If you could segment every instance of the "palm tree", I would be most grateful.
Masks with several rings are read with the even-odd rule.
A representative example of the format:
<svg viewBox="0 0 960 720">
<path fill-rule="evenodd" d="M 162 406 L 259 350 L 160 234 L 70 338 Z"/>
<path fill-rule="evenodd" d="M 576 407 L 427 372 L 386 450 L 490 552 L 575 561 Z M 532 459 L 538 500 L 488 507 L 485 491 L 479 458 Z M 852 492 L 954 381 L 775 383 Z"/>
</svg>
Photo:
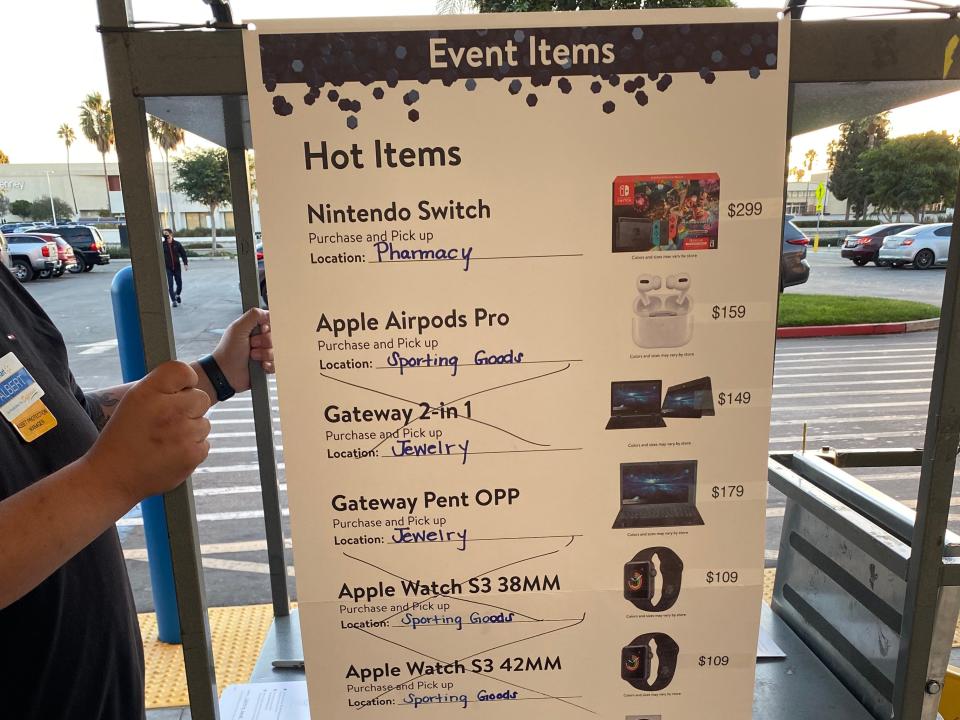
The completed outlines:
<svg viewBox="0 0 960 720">
<path fill-rule="evenodd" d="M 809 174 L 805 191 L 805 197 L 804 201 L 805 207 L 808 205 L 809 201 L 808 197 L 810 184 L 810 175 L 812 175 L 812 168 L 817 156 L 817 152 L 812 148 L 809 148 L 804 155 L 805 161 L 803 166 Z"/>
<path fill-rule="evenodd" d="M 170 173 L 169 153 L 176 150 L 185 140 L 184 130 L 159 118 L 151 116 L 148 119 L 148 127 L 151 138 L 163 151 L 165 160 L 165 168 L 168 191 L 168 207 L 171 227 L 175 224 L 175 217 L 173 205 L 173 198 Z"/>
<path fill-rule="evenodd" d="M 87 95 L 80 107 L 80 122 L 81 130 L 86 139 L 95 145 L 102 157 L 103 169 L 107 199 L 107 208 L 112 211 L 109 192 L 109 183 L 106 162 L 106 155 L 113 147 L 115 140 L 109 99 L 106 103 L 99 92 L 94 92 Z"/>
<path fill-rule="evenodd" d="M 77 215 L 79 215 L 79 210 L 75 194 L 70 163 L 70 148 L 76 139 L 75 131 L 67 123 L 63 123 L 57 130 L 57 135 L 64 143 L 66 148 L 68 176 L 69 180 L 75 213 Z"/>
</svg>

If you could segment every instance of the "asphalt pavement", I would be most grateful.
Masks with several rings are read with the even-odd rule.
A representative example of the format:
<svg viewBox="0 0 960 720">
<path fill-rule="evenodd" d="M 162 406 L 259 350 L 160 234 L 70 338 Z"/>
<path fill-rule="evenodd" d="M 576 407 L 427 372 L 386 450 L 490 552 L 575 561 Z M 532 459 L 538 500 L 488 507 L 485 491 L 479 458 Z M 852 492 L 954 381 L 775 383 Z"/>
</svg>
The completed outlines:
<svg viewBox="0 0 960 720">
<path fill-rule="evenodd" d="M 945 273 L 945 267 L 937 267 L 927 270 L 916 270 L 911 267 L 896 268 L 888 267 L 878 267 L 872 263 L 858 268 L 850 260 L 841 258 L 839 248 L 822 248 L 816 252 L 809 250 L 807 257 L 811 267 L 810 280 L 805 284 L 787 288 L 786 293 L 854 295 L 919 301 L 939 305 L 942 296 Z"/>
<path fill-rule="evenodd" d="M 777 343 L 770 450 L 800 449 L 804 421 L 807 425 L 807 447 L 869 448 L 922 447 L 937 333 L 924 332 L 892 336 L 782 340 Z M 211 455 L 193 476 L 208 603 L 213 606 L 268 603 L 270 595 L 250 395 L 242 394 L 211 410 Z M 109 295 L 111 276 L 124 264 L 113 263 L 82 275 L 30 283 L 27 287 L 63 331 L 75 375 L 83 388 L 91 389 L 121 382 Z M 185 276 L 184 305 L 172 310 L 178 356 L 190 360 L 210 351 L 240 306 L 236 264 L 227 260 L 197 260 Z M 823 251 L 811 257 L 814 270 L 804 291 L 858 295 L 881 294 L 938 303 L 943 270 L 920 271 L 846 267 L 836 252 Z M 136 509 L 118 523 L 138 609 L 147 612 L 152 606 L 141 518 Z M 854 471 L 858 477 L 910 506 L 915 506 L 919 471 L 908 467 Z M 775 563 L 784 508 L 784 498 L 772 490 L 767 504 L 767 565 Z M 289 536 L 279 423 L 274 410 L 285 532 Z M 880 279 L 876 289 L 872 277 L 902 277 L 898 288 Z M 960 511 L 950 516 L 950 529 L 960 533 Z M 291 595 L 295 597 L 292 562 L 288 552 Z M 955 490 L 954 503 L 960 506 L 960 495 Z"/>
</svg>

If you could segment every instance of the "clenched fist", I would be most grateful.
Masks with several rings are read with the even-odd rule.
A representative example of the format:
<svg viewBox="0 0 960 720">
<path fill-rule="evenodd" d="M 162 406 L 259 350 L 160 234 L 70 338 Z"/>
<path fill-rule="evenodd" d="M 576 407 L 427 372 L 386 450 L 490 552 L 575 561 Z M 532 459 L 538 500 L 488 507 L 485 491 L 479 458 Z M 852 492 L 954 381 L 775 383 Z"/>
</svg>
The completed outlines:
<svg viewBox="0 0 960 720">
<path fill-rule="evenodd" d="M 209 449 L 207 438 L 211 425 L 204 416 L 211 403 L 206 393 L 196 388 L 199 377 L 189 365 L 175 360 L 160 365 L 126 392 L 94 446 L 87 452 L 87 460 L 97 473 L 110 479 L 126 490 L 133 504 L 145 497 L 166 492 L 181 484 L 207 456 Z"/>
</svg>

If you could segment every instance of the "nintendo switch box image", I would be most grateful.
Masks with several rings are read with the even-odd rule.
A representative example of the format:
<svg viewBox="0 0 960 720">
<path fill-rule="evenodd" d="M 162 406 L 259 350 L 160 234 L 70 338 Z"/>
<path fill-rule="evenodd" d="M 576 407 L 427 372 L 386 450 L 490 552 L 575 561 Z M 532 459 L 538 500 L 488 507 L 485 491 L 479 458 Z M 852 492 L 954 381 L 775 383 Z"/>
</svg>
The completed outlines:
<svg viewBox="0 0 960 720">
<path fill-rule="evenodd" d="M 718 248 L 720 180 L 716 173 L 618 176 L 613 183 L 612 252 L 638 252 L 681 250 L 689 251 L 710 250 Z"/>
</svg>

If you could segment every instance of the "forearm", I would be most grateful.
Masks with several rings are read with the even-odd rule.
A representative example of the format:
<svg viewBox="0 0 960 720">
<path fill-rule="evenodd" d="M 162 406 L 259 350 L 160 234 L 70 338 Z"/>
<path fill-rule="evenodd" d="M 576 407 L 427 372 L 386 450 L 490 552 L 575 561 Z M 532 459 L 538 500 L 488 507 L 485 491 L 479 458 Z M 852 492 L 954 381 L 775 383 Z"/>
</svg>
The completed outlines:
<svg viewBox="0 0 960 720">
<path fill-rule="evenodd" d="M 133 382 L 106 388 L 85 394 L 87 400 L 88 412 L 97 427 L 101 431 L 128 390 L 137 383 Z M 199 381 L 196 388 L 204 391 L 210 398 L 213 405 L 217 402 L 216 393 L 208 378 L 197 362 L 192 362 L 191 366 L 197 374 Z"/>
<path fill-rule="evenodd" d="M 0 502 L 0 579 L 0 610 L 25 595 L 106 530 L 141 498 L 131 497 L 126 485 L 95 471 L 86 456 Z"/>
</svg>

